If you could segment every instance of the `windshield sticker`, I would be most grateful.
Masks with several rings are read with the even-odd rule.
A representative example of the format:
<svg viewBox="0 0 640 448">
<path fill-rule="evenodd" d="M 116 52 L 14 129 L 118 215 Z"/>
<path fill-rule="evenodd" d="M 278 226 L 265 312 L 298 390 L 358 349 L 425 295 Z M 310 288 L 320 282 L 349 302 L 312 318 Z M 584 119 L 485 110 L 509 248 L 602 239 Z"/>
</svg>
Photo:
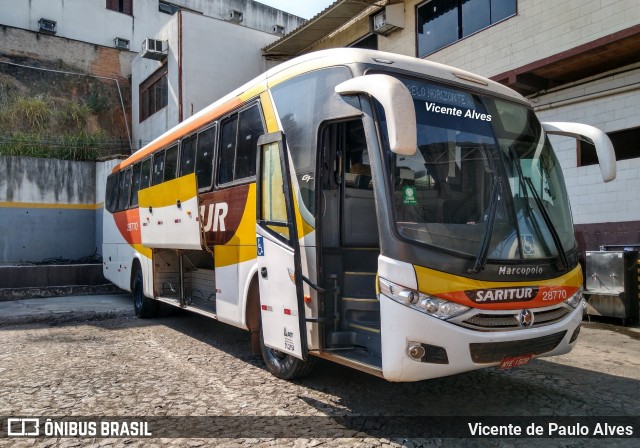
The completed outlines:
<svg viewBox="0 0 640 448">
<path fill-rule="evenodd" d="M 414 187 L 412 186 L 404 186 L 402 192 L 403 190 L 403 203 L 406 205 L 415 205 L 417 204 L 416 199 L 416 191 Z"/>
<path fill-rule="evenodd" d="M 413 98 L 426 101 L 433 101 L 450 105 L 461 106 L 468 108 L 473 106 L 473 100 L 470 94 L 462 92 L 448 89 L 441 87 L 435 87 L 422 84 L 415 84 L 404 81 L 404 83 Z"/>
<path fill-rule="evenodd" d="M 527 234 L 522 234 L 522 241 L 523 251 L 525 255 L 535 255 L 535 244 L 533 235 Z"/>
<path fill-rule="evenodd" d="M 430 102 L 426 102 L 425 105 L 428 112 L 443 114 L 457 117 L 461 117 L 478 120 L 490 122 L 492 120 L 492 116 L 484 113 L 479 113 L 472 109 L 468 109 L 464 110 L 456 107 L 446 107 Z"/>
</svg>

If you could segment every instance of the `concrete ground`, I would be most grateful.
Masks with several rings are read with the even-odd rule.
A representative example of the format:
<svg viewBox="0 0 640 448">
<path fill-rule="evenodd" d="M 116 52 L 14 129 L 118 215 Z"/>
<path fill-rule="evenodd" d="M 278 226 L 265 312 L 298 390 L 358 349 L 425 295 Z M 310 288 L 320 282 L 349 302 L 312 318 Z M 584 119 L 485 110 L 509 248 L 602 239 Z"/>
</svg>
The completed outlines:
<svg viewBox="0 0 640 448">
<path fill-rule="evenodd" d="M 294 448 L 313 447 L 458 447 L 471 448 L 520 447 L 549 448 L 638 447 L 638 438 L 601 438 L 579 437 L 544 439 L 498 438 L 460 439 L 380 437 L 373 429 L 339 437 L 310 428 L 308 436 L 274 437 L 272 427 L 317 423 L 344 416 L 451 416 L 471 422 L 498 416 L 532 419 L 543 416 L 560 419 L 576 415 L 584 419 L 584 424 L 612 417 L 632 418 L 635 423 L 640 415 L 638 392 L 640 381 L 640 332 L 637 326 L 631 328 L 609 323 L 585 323 L 576 348 L 565 356 L 536 359 L 528 365 L 507 371 L 485 369 L 417 383 L 393 383 L 322 360 L 308 378 L 296 381 L 282 381 L 267 372 L 261 358 L 251 353 L 248 332 L 186 312 L 148 320 L 135 319 L 129 295 L 67 297 L 0 303 L 0 416 L 144 416 L 148 417 L 183 416 L 206 416 L 225 426 L 217 439 L 190 433 L 189 438 L 80 438 L 0 439 L 0 446 L 61 446 L 138 447 L 157 446 L 290 447 Z M 247 437 L 247 425 L 254 425 L 255 436 Z M 267 420 L 251 419 L 263 415 Z"/>
<path fill-rule="evenodd" d="M 36 323 L 59 323 L 82 320 L 97 320 L 106 319 L 133 314 L 133 306 L 131 296 L 127 294 L 108 294 L 104 295 L 83 295 L 64 297 L 29 299 L 0 302 L 0 326 Z"/>
</svg>

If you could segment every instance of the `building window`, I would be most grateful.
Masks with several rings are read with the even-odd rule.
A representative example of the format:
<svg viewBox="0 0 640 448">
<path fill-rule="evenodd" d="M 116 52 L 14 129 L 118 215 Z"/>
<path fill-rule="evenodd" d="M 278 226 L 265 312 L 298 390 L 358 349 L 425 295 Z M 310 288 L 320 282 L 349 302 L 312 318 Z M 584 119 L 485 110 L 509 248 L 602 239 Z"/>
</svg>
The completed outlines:
<svg viewBox="0 0 640 448">
<path fill-rule="evenodd" d="M 613 132 L 607 134 L 611 141 L 615 150 L 616 160 L 624 160 L 638 158 L 640 157 L 640 147 L 637 142 L 640 141 L 640 127 Z M 596 150 L 594 145 L 586 141 L 578 140 L 577 153 L 577 166 L 585 166 L 598 164 L 598 160 Z"/>
<path fill-rule="evenodd" d="M 378 48 L 378 34 L 371 34 L 349 45 L 349 47 L 354 48 L 377 50 Z"/>
<path fill-rule="evenodd" d="M 132 8 L 133 0 L 106 0 L 106 8 L 110 10 L 130 15 L 132 15 Z"/>
<path fill-rule="evenodd" d="M 418 57 L 423 57 L 457 41 L 516 14 L 516 0 L 432 0 L 417 7 L 417 51 Z"/>
<path fill-rule="evenodd" d="M 180 7 L 171 3 L 170 3 L 163 1 L 159 1 L 159 11 L 167 14 L 172 15 L 176 13 L 176 12 L 180 10 Z"/>
<path fill-rule="evenodd" d="M 167 66 L 165 65 L 140 84 L 139 91 L 139 122 L 143 121 L 156 112 L 167 106 L 168 102 L 168 89 Z"/>
</svg>

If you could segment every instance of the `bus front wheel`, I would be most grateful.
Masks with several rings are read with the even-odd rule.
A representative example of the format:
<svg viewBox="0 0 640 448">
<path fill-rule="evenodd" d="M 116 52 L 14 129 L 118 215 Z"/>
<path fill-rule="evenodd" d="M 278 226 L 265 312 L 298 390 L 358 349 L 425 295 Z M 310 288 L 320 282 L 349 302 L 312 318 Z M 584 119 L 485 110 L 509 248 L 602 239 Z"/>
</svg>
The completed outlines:
<svg viewBox="0 0 640 448">
<path fill-rule="evenodd" d="M 316 357 L 309 357 L 304 361 L 278 350 L 265 346 L 261 327 L 260 332 L 260 345 L 262 357 L 266 365 L 268 371 L 280 379 L 290 380 L 305 377 L 310 373 L 316 361 Z"/>
<path fill-rule="evenodd" d="M 135 313 L 138 318 L 151 318 L 157 316 L 158 306 L 157 301 L 149 298 L 144 295 L 142 270 L 138 269 L 135 274 L 133 283 L 132 292 Z"/>
</svg>

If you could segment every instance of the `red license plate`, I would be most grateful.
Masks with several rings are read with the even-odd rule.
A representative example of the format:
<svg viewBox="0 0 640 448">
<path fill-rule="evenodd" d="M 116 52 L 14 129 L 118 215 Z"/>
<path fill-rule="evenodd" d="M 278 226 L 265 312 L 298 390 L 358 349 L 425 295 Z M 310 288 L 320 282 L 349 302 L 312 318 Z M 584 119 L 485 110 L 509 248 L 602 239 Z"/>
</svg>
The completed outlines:
<svg viewBox="0 0 640 448">
<path fill-rule="evenodd" d="M 526 355 L 515 356 L 509 357 L 505 357 L 501 362 L 498 367 L 501 369 L 507 369 L 524 365 L 528 363 L 531 359 L 533 355 L 531 353 Z"/>
</svg>

